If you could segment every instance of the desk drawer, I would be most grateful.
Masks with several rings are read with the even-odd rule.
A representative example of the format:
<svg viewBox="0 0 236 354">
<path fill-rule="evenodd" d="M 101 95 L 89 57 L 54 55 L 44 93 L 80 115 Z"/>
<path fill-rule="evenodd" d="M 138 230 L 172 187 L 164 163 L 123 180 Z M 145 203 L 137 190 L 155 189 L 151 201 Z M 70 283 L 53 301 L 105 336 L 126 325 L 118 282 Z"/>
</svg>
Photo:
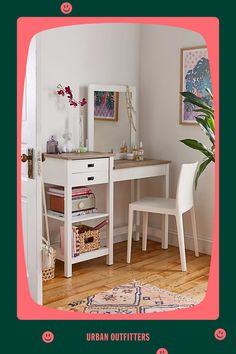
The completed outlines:
<svg viewBox="0 0 236 354">
<path fill-rule="evenodd" d="M 71 177 L 72 185 L 73 186 L 81 186 L 92 185 L 97 184 L 108 183 L 108 169 L 103 170 L 105 171 L 99 171 L 87 173 L 72 173 Z"/>
<path fill-rule="evenodd" d="M 97 158 L 99 159 L 94 159 L 78 160 L 72 161 L 72 173 L 88 173 L 100 171 L 107 171 L 108 169 L 108 159 L 106 158 Z"/>
</svg>

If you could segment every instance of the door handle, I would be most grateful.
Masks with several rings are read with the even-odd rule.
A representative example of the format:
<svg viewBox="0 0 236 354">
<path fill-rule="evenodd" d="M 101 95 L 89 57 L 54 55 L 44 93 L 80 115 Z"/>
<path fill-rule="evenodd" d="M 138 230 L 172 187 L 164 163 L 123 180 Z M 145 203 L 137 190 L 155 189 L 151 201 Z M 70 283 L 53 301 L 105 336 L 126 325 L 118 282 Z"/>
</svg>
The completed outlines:
<svg viewBox="0 0 236 354">
<path fill-rule="evenodd" d="M 24 154 L 21 155 L 21 162 L 23 162 L 23 163 L 27 161 L 28 161 L 28 178 L 33 179 L 33 149 L 31 148 L 32 149 L 28 149 L 28 155 Z"/>
<path fill-rule="evenodd" d="M 24 154 L 22 154 L 21 157 L 21 162 L 23 162 L 23 163 L 27 161 L 28 161 L 29 157 L 28 155 Z"/>
</svg>

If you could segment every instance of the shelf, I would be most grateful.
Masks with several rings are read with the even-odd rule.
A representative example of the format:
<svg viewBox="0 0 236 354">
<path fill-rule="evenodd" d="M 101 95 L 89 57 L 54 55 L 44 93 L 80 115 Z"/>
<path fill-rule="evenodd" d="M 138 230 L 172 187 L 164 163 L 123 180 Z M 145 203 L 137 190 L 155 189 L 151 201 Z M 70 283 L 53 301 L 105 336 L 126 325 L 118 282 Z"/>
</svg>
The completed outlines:
<svg viewBox="0 0 236 354">
<path fill-rule="evenodd" d="M 92 220 L 105 217 L 107 217 L 110 215 L 107 213 L 101 213 L 97 212 L 97 213 L 86 214 L 84 215 L 72 217 L 72 224 L 75 223 L 82 222 L 88 220 Z M 64 216 L 61 216 L 53 215 L 48 212 L 48 218 L 55 219 L 53 220 L 58 220 L 64 222 Z"/>
<path fill-rule="evenodd" d="M 73 264 L 81 262 L 92 259 L 108 255 L 108 247 L 100 247 L 102 248 L 92 251 L 83 253 L 76 257 L 73 257 L 72 260 L 72 264 Z"/>
<path fill-rule="evenodd" d="M 92 259 L 108 255 L 109 252 L 108 247 L 101 247 L 99 249 L 83 253 L 76 257 L 72 257 L 72 264 L 80 263 L 81 262 Z M 60 247 L 56 247 L 54 243 L 54 245 L 51 245 L 56 248 L 56 259 L 57 259 L 64 262 L 64 256 L 61 251 Z"/>
</svg>

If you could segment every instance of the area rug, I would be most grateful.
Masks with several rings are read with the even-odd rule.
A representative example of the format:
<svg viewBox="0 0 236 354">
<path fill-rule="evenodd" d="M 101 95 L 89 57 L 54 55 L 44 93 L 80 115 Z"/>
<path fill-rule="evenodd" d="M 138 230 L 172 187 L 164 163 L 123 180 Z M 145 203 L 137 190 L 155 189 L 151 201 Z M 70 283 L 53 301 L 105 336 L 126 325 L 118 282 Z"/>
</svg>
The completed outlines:
<svg viewBox="0 0 236 354">
<path fill-rule="evenodd" d="M 197 302 L 190 298 L 179 295 L 179 294 L 167 291 L 148 284 L 144 284 L 135 281 L 116 287 L 108 291 L 103 292 L 90 296 L 85 299 L 72 302 L 65 306 L 59 308 L 68 311 L 89 313 L 96 314 L 130 314 L 145 313 L 162 312 L 187 308 L 197 305 Z"/>
</svg>

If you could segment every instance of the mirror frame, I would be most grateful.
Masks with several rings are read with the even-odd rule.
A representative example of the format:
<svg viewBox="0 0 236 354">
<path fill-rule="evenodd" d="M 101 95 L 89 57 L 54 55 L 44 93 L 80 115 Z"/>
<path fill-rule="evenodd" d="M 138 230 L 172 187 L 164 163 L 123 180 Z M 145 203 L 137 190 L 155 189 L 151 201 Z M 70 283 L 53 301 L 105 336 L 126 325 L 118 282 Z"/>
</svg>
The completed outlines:
<svg viewBox="0 0 236 354">
<path fill-rule="evenodd" d="M 128 85 L 110 85 L 94 84 L 90 84 L 88 87 L 88 112 L 87 129 L 88 147 L 89 151 L 94 151 L 94 92 L 97 91 L 110 91 L 124 93 L 126 92 L 126 86 Z M 132 100 L 133 106 L 136 112 L 133 116 L 133 120 L 136 128 L 136 132 L 134 129 L 131 129 L 131 145 L 133 145 L 137 143 L 137 133 L 138 129 L 137 124 L 137 117 L 136 94 L 136 87 L 134 86 L 129 86 L 130 91 L 132 94 Z"/>
</svg>

